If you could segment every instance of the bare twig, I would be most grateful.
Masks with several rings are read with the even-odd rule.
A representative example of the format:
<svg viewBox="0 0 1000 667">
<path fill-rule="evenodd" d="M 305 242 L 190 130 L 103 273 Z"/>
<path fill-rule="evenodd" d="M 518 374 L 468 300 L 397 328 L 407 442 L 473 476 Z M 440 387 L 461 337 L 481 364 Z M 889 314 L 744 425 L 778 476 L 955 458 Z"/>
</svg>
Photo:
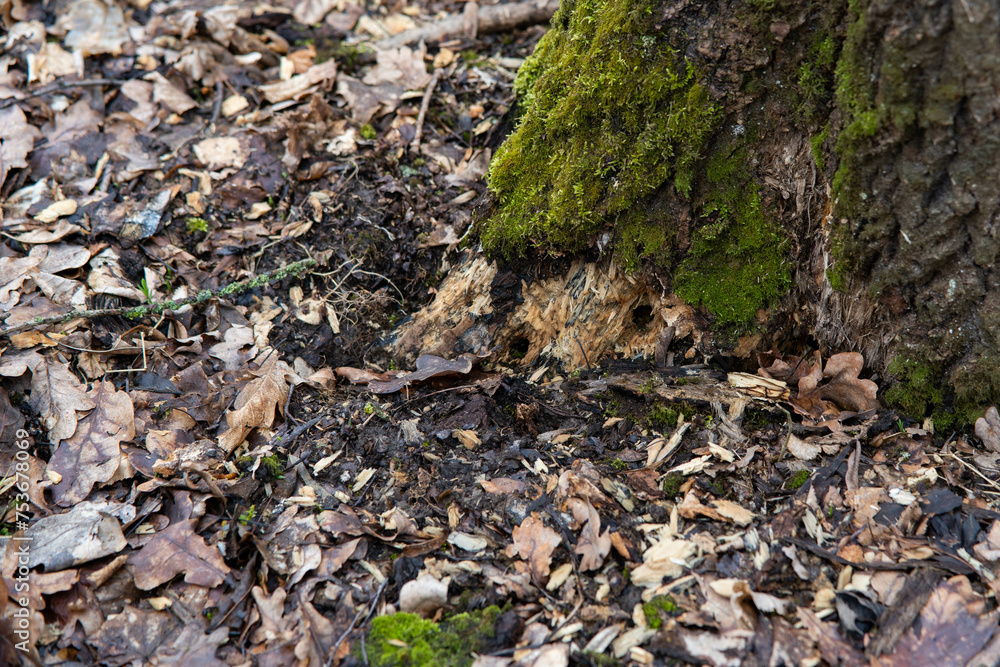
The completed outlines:
<svg viewBox="0 0 1000 667">
<path fill-rule="evenodd" d="M 214 126 L 220 115 L 223 96 L 223 84 L 220 79 L 216 84 L 216 96 L 211 117 L 207 127 Z"/>
<path fill-rule="evenodd" d="M 982 479 L 988 484 L 999 490 L 1000 490 L 1000 485 L 996 481 L 992 480 L 974 467 L 966 462 L 962 459 L 952 452 L 949 455 L 963 466 Z"/>
<path fill-rule="evenodd" d="M 524 2 L 496 5 L 488 5 L 479 7 L 477 16 L 476 29 L 478 35 L 502 32 L 523 26 L 548 22 L 559 5 L 558 0 L 528 0 Z M 459 14 L 449 18 L 417 28 L 404 31 L 394 36 L 379 41 L 374 44 L 375 48 L 381 50 L 395 48 L 420 41 L 431 42 L 440 41 L 450 35 L 461 35 L 465 33 L 467 20 L 465 15 Z"/>
<path fill-rule="evenodd" d="M 62 315 L 34 318 L 24 323 L 0 328 L 0 337 L 42 326 L 64 322 L 77 318 L 91 319 L 104 316 L 122 316 L 135 319 L 156 314 L 161 314 L 169 310 L 176 310 L 186 305 L 197 305 L 214 298 L 235 296 L 272 282 L 307 272 L 316 266 L 316 260 L 308 259 L 290 264 L 275 271 L 257 276 L 247 280 L 229 284 L 217 290 L 204 290 L 190 298 L 174 301 L 155 302 L 133 307 L 86 310 L 74 310 Z"/>
<path fill-rule="evenodd" d="M 425 118 L 433 92 L 440 78 L 441 70 L 437 68 L 434 72 L 430 81 L 427 85 L 421 104 L 416 122 L 416 130 L 415 135 L 410 147 L 415 151 L 419 150 L 423 132 L 423 127 Z"/>
<path fill-rule="evenodd" d="M 386 577 L 381 584 L 376 594 L 370 602 L 367 611 L 364 608 L 356 614 L 349 626 L 336 642 L 331 649 L 326 660 L 325 667 L 331 667 L 333 661 L 340 646 L 353 630 L 364 614 L 364 622 L 367 622 L 374 610 L 390 578 Z"/>
<path fill-rule="evenodd" d="M 0 109 L 4 109 L 18 102 L 25 101 L 43 96 L 50 93 L 78 88 L 97 87 L 109 85 L 121 85 L 127 81 L 124 80 L 100 78 L 77 81 L 68 81 L 60 80 L 46 85 L 20 99 L 11 97 L 5 100 L 0 101 Z"/>
</svg>

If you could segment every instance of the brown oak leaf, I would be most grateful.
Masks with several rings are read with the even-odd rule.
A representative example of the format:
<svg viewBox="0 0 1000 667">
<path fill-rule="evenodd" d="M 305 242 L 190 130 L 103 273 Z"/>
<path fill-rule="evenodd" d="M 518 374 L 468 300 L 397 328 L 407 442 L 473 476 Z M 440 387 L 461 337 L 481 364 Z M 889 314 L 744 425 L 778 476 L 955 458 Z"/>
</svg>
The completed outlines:
<svg viewBox="0 0 1000 667">
<path fill-rule="evenodd" d="M 186 583 L 213 588 L 221 584 L 230 570 L 218 548 L 206 544 L 203 538 L 193 532 L 198 520 L 191 518 L 193 506 L 187 491 L 179 491 L 174 494 L 175 503 L 171 513 L 169 526 L 158 533 L 138 551 L 130 555 L 128 562 L 133 568 L 135 585 L 142 590 L 150 590 L 172 579 L 183 572 Z"/>
<path fill-rule="evenodd" d="M 87 395 L 94 406 L 93 411 L 80 421 L 73 436 L 60 444 L 48 464 L 48 470 L 57 473 L 62 479 L 51 488 L 55 502 L 63 506 L 69 506 L 84 500 L 89 494 L 94 485 L 109 482 L 118 471 L 122 458 L 121 443 L 135 438 L 133 403 L 131 399 L 125 392 L 117 391 L 112 383 L 98 381 Z"/>
</svg>

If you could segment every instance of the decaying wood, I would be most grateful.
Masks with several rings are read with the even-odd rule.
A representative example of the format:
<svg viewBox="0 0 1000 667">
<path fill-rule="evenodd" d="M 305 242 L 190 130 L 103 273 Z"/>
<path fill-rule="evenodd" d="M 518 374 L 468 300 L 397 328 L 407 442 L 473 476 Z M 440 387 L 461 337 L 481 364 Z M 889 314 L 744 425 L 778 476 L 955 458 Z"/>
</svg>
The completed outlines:
<svg viewBox="0 0 1000 667">
<path fill-rule="evenodd" d="M 530 0 L 525 2 L 501 5 L 480 7 L 475 25 L 475 34 L 485 34 L 503 32 L 528 25 L 544 23 L 550 20 L 559 4 L 557 0 Z M 461 35 L 466 31 L 468 20 L 464 15 L 456 15 L 428 25 L 408 30 L 377 42 L 375 48 L 382 50 L 419 42 L 437 42 L 454 35 Z"/>
<path fill-rule="evenodd" d="M 611 261 L 590 262 L 575 260 L 567 269 L 542 278 L 515 275 L 476 253 L 454 269 L 439 288 L 434 301 L 399 328 L 387 346 L 389 353 L 411 364 L 419 353 L 448 357 L 485 348 L 495 349 L 498 360 L 529 365 L 541 359 L 562 362 L 568 371 L 597 363 L 605 352 L 614 351 L 625 357 L 654 354 L 659 336 L 667 327 L 674 327 L 673 340 L 689 339 L 691 343 L 686 353 L 686 363 L 711 346 L 711 336 L 706 321 L 674 295 L 664 295 L 643 280 L 629 278 Z M 501 282 L 521 283 L 516 295 L 493 296 L 494 288 Z"/>
</svg>

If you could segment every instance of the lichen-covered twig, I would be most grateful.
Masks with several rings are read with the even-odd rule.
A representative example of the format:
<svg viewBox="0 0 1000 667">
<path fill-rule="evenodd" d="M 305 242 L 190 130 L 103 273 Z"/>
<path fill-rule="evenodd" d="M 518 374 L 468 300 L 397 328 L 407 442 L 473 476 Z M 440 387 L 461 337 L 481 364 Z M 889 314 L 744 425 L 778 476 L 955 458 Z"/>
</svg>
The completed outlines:
<svg viewBox="0 0 1000 667">
<path fill-rule="evenodd" d="M 217 290 L 202 290 L 190 298 L 149 303 L 138 306 L 87 310 L 74 310 L 61 315 L 46 317 L 37 317 L 23 323 L 0 328 L 0 336 L 5 336 L 22 331 L 79 318 L 91 319 L 103 316 L 121 316 L 134 319 L 152 315 L 159 315 L 169 310 L 177 310 L 186 305 L 197 305 L 218 297 L 230 297 L 249 291 L 266 284 L 310 271 L 318 264 L 315 259 L 306 259 L 280 268 L 272 272 L 259 275 L 247 280 L 231 283 Z"/>
</svg>

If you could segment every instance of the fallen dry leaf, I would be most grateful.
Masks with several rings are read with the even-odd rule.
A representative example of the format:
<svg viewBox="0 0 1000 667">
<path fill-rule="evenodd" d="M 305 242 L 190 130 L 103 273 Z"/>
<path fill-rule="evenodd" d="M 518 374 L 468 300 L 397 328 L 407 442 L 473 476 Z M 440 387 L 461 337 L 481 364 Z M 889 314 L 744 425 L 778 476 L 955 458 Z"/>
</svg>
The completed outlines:
<svg viewBox="0 0 1000 667">
<path fill-rule="evenodd" d="M 52 442 L 57 442 L 69 438 L 77 429 L 78 413 L 93 409 L 95 404 L 85 391 L 85 385 L 61 362 L 54 357 L 30 351 L 18 357 L 17 361 L 4 357 L 0 374 L 9 375 L 3 369 L 8 367 L 7 361 L 16 364 L 25 364 L 32 372 L 29 405 L 40 414 Z"/>
<path fill-rule="evenodd" d="M 601 520 L 598 512 L 588 501 L 573 497 L 570 502 L 574 517 L 583 526 L 579 535 L 575 551 L 581 558 L 579 566 L 582 571 L 588 571 L 597 569 L 601 567 L 611 548 L 610 530 L 606 528 L 601 534 Z"/>
<path fill-rule="evenodd" d="M 124 392 L 117 391 L 111 382 L 98 381 L 87 395 L 95 406 L 92 412 L 80 421 L 73 436 L 60 444 L 49 462 L 48 469 L 61 475 L 61 481 L 51 487 L 54 501 L 63 506 L 69 506 L 85 499 L 94 485 L 108 482 L 116 475 L 122 460 L 121 442 L 135 438 L 133 406 L 131 398 Z"/>
<path fill-rule="evenodd" d="M 337 62 L 332 58 L 323 63 L 311 66 L 305 73 L 296 75 L 287 80 L 260 86 L 259 89 L 270 103 L 276 103 L 292 99 L 296 99 L 314 90 L 321 85 L 332 82 L 337 76 Z"/>
<path fill-rule="evenodd" d="M 32 541 L 33 547 L 30 553 L 29 567 L 42 565 L 47 572 L 55 572 L 119 552 L 128 545 L 118 519 L 87 504 L 76 505 L 68 512 L 43 517 L 26 531 L 25 536 Z"/>
<path fill-rule="evenodd" d="M 481 357 L 470 353 L 463 353 L 458 359 L 448 360 L 432 355 L 420 355 L 416 361 L 416 370 L 385 382 L 377 381 L 371 381 L 368 385 L 369 390 L 377 394 L 393 393 L 410 384 L 421 382 L 433 378 L 461 374 L 467 374 L 472 370 L 474 363 Z"/>
<path fill-rule="evenodd" d="M 814 460 L 822 451 L 822 447 L 816 443 L 801 439 L 790 433 L 788 436 L 788 451 L 799 460 Z"/>
<path fill-rule="evenodd" d="M 33 147 L 34 141 L 42 135 L 34 126 L 28 124 L 25 115 L 18 105 L 14 105 L 0 111 L 0 186 L 2 186 L 10 170 L 29 166 L 26 159 Z"/>
<path fill-rule="evenodd" d="M 686 540 L 669 537 L 664 537 L 657 542 L 643 553 L 643 563 L 633 571 L 631 579 L 636 585 L 648 588 L 659 586 L 666 578 L 673 579 L 682 575 L 685 569 L 685 563 L 687 559 L 695 554 L 697 549 L 694 543 Z"/>
<path fill-rule="evenodd" d="M 513 557 L 517 556 L 528 562 L 532 577 L 537 585 L 542 586 L 548 576 L 553 552 L 561 544 L 562 539 L 557 532 L 545 526 L 537 513 L 533 513 L 512 531 L 512 543 L 507 548 L 507 555 Z"/>
<path fill-rule="evenodd" d="M 382 50 L 377 51 L 376 55 L 377 63 L 362 79 L 363 83 L 372 86 L 388 83 L 400 85 L 407 89 L 421 89 L 426 86 L 431 79 L 431 75 L 427 73 L 424 61 L 424 50 L 422 43 L 420 48 L 415 51 L 407 47 Z"/>
<path fill-rule="evenodd" d="M 879 658 L 880 664 L 889 667 L 901 667 L 905 665 L 965 665 L 986 643 L 997 629 L 997 612 L 987 613 L 987 607 L 982 596 L 974 592 L 967 577 L 958 575 L 940 583 L 921 610 L 919 621 L 896 644 L 892 652 Z"/>
<path fill-rule="evenodd" d="M 428 618 L 433 616 L 436 611 L 447 605 L 448 584 L 428 575 L 422 575 L 416 579 L 409 581 L 401 587 L 399 594 L 399 607 L 401 611 L 409 613 L 416 613 Z"/>
<path fill-rule="evenodd" d="M 254 428 L 272 426 L 276 416 L 282 410 L 289 391 L 285 376 L 289 370 L 286 364 L 280 361 L 276 352 L 271 351 L 270 356 L 258 372 L 258 377 L 247 384 L 237 397 L 232 410 L 225 415 L 230 429 L 219 438 L 220 446 L 230 455 Z"/>
<path fill-rule="evenodd" d="M 241 144 L 240 140 L 236 137 L 213 137 L 204 140 L 194 145 L 193 149 L 198 160 L 204 164 L 207 169 L 214 170 L 229 167 L 238 169 L 242 168 L 249 156 L 249 149 Z"/>
<path fill-rule="evenodd" d="M 508 478 L 494 478 L 491 480 L 481 480 L 480 484 L 487 493 L 501 495 L 510 495 L 522 493 L 527 490 L 528 486 L 525 482 Z"/>
<path fill-rule="evenodd" d="M 982 441 L 986 448 L 994 452 L 1000 452 L 1000 414 L 995 406 L 991 406 L 986 412 L 984 416 L 976 420 L 975 425 L 975 433 Z"/>
<path fill-rule="evenodd" d="M 827 663 L 844 667 L 864 667 L 868 663 L 863 654 L 841 636 L 835 622 L 822 621 L 811 611 L 804 607 L 798 607 L 797 613 L 808 633 L 819 646 L 821 656 Z"/>
<path fill-rule="evenodd" d="M 173 496 L 174 505 L 170 513 L 170 525 L 158 533 L 140 549 L 129 556 L 128 562 L 133 568 L 135 585 L 142 590 L 150 590 L 169 581 L 179 574 L 184 573 L 184 581 L 190 584 L 212 588 L 221 584 L 230 570 L 217 547 L 206 545 L 204 538 L 194 532 L 198 519 L 191 518 L 193 507 L 188 491 L 176 491 Z"/>
</svg>

